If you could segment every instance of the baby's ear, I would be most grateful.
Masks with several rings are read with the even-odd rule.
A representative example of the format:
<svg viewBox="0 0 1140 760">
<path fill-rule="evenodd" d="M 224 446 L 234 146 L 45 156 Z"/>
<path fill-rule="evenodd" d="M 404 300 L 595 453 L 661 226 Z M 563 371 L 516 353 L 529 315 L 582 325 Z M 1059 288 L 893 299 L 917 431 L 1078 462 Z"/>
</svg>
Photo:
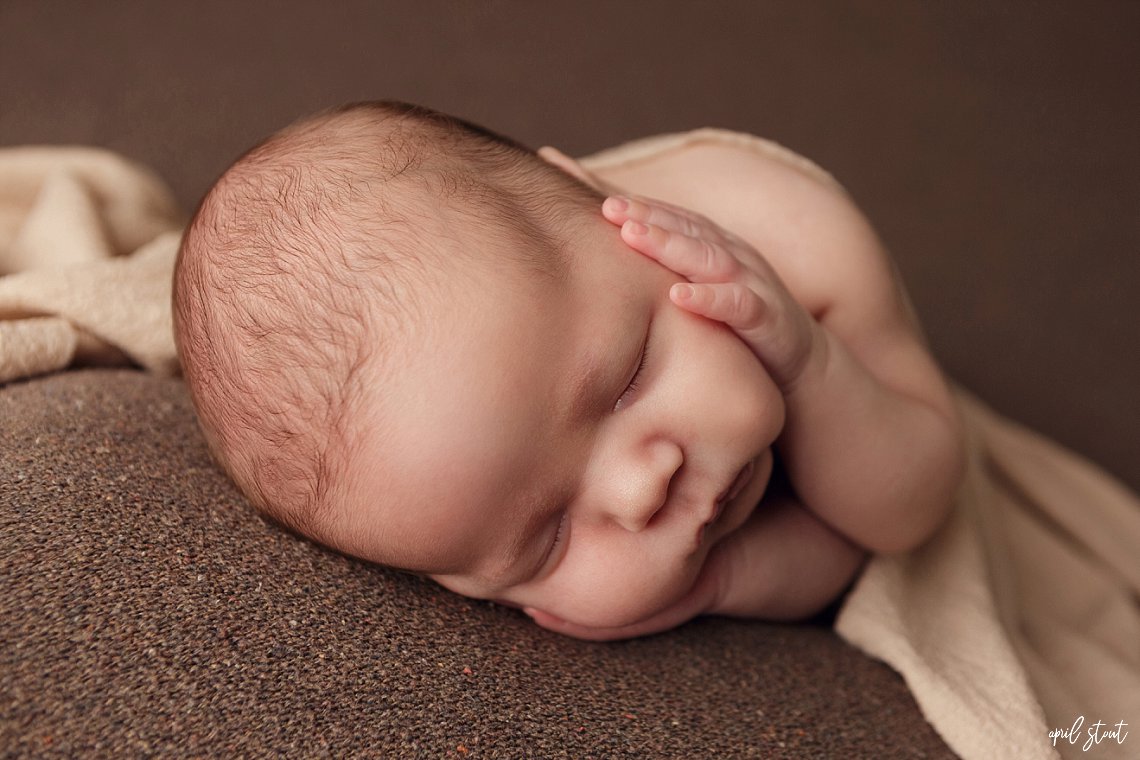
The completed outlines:
<svg viewBox="0 0 1140 760">
<path fill-rule="evenodd" d="M 588 172 L 575 160 L 552 146 L 543 146 L 536 151 L 541 158 L 601 192 L 606 192 L 599 181 Z"/>
</svg>

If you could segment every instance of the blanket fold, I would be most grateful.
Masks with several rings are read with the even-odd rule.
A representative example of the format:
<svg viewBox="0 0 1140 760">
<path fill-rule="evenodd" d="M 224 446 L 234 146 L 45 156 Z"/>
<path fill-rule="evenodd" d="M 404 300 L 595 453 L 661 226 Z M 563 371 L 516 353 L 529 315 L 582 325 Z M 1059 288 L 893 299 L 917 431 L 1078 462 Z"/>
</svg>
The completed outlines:
<svg viewBox="0 0 1140 760">
<path fill-rule="evenodd" d="M 1140 498 L 1091 463 L 1000 415 L 963 389 L 954 388 L 968 434 L 969 470 L 950 519 L 927 544 L 910 553 L 872 558 L 845 601 L 835 624 L 838 635 L 901 673 L 924 714 L 955 752 L 965 758 L 1140 757 Z M 177 373 L 170 307 L 170 281 L 183 218 L 167 189 L 148 171 L 106 151 L 78 148 L 17 148 L 0 150 L 0 382 L 62 369 L 73 363 L 132 363 L 163 375 Z M 835 182 L 814 164 L 775 144 L 750 135 L 712 128 L 639 140 L 581 159 L 590 170 L 643 161 L 701 140 L 722 141 L 788 164 L 820 181 Z"/>
<path fill-rule="evenodd" d="M 110 152 L 89 148 L 20 147 L 0 150 L 0 383 L 65 368 L 72 364 L 136 364 L 154 372 L 171 375 L 177 372 L 169 305 L 171 273 L 184 218 L 166 187 L 152 173 Z"/>
<path fill-rule="evenodd" d="M 874 558 L 846 601 L 835 624 L 838 632 L 853 644 L 888 663 L 903 675 L 924 713 L 956 752 L 965 758 L 1134 757 L 1139 736 L 1127 737 L 1140 717 L 1140 502 L 1121 484 L 1089 462 L 996 413 L 961 388 L 954 391 L 968 427 L 970 462 L 952 519 L 921 549 L 901 556 Z M 1121 738 L 1094 739 L 1116 728 L 1122 720 Z M 1055 744 L 1049 734 L 1069 730 Z"/>
</svg>

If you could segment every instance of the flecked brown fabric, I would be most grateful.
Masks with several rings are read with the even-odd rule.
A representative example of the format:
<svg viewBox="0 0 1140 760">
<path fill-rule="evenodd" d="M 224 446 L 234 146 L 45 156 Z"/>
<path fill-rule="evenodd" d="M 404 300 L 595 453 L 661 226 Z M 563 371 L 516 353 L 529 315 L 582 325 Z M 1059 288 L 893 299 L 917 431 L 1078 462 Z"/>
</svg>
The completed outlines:
<svg viewBox="0 0 1140 760">
<path fill-rule="evenodd" d="M 255 515 L 208 457 L 182 383 L 126 370 L 86 370 L 0 387 L 0 754 L 18 756 L 250 755 L 416 757 L 714 757 L 832 756 L 953 757 L 918 712 L 899 676 L 844 644 L 825 627 L 708 619 L 647 639 L 599 645 L 545 633 L 516 611 L 456 596 L 424 580 L 345 557 L 295 537 Z"/>
</svg>

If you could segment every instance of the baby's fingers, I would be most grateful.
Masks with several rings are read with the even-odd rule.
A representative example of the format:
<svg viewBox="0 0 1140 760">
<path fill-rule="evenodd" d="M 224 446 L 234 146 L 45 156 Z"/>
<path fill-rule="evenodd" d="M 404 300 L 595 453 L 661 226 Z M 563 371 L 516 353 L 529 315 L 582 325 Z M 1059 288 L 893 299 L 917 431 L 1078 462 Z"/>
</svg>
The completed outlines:
<svg viewBox="0 0 1140 760">
<path fill-rule="evenodd" d="M 818 367 L 826 364 L 827 342 L 823 330 L 804 309 L 790 299 L 780 299 L 775 292 L 765 290 L 763 295 L 740 283 L 690 283 L 674 283 L 669 292 L 671 300 L 685 310 L 723 323 L 732 328 L 763 364 L 779 388 L 787 394 L 798 384 L 809 364 Z"/>
<path fill-rule="evenodd" d="M 630 220 L 623 224 L 621 234 L 626 243 L 638 251 L 654 259 L 667 268 L 695 282 L 714 282 L 728 280 L 740 274 L 742 268 L 738 260 L 725 248 L 704 238 L 697 238 L 671 231 L 661 227 Z"/>
<path fill-rule="evenodd" d="M 657 199 L 652 199 L 634 195 L 609 197 L 602 205 L 603 216 L 613 223 L 620 225 L 630 219 L 693 237 L 698 237 L 703 229 L 710 227 L 709 223 L 701 216 L 693 212 Z"/>
<path fill-rule="evenodd" d="M 757 293 L 747 286 L 736 282 L 720 283 L 678 283 L 672 286 L 669 294 L 674 303 L 689 311 L 711 319 L 723 322 L 738 331 L 752 331 L 763 323 L 767 312 L 766 305 Z"/>
</svg>

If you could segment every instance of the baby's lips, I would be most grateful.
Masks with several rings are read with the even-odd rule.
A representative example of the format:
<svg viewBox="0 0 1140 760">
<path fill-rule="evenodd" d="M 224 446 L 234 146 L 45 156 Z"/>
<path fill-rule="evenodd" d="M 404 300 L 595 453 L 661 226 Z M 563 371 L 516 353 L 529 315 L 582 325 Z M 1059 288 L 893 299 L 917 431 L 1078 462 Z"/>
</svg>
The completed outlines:
<svg viewBox="0 0 1140 760">
<path fill-rule="evenodd" d="M 737 496 L 747 483 L 753 472 L 755 463 L 755 459 L 748 462 L 738 473 L 733 482 L 718 497 L 716 501 L 719 505 Z"/>
</svg>

